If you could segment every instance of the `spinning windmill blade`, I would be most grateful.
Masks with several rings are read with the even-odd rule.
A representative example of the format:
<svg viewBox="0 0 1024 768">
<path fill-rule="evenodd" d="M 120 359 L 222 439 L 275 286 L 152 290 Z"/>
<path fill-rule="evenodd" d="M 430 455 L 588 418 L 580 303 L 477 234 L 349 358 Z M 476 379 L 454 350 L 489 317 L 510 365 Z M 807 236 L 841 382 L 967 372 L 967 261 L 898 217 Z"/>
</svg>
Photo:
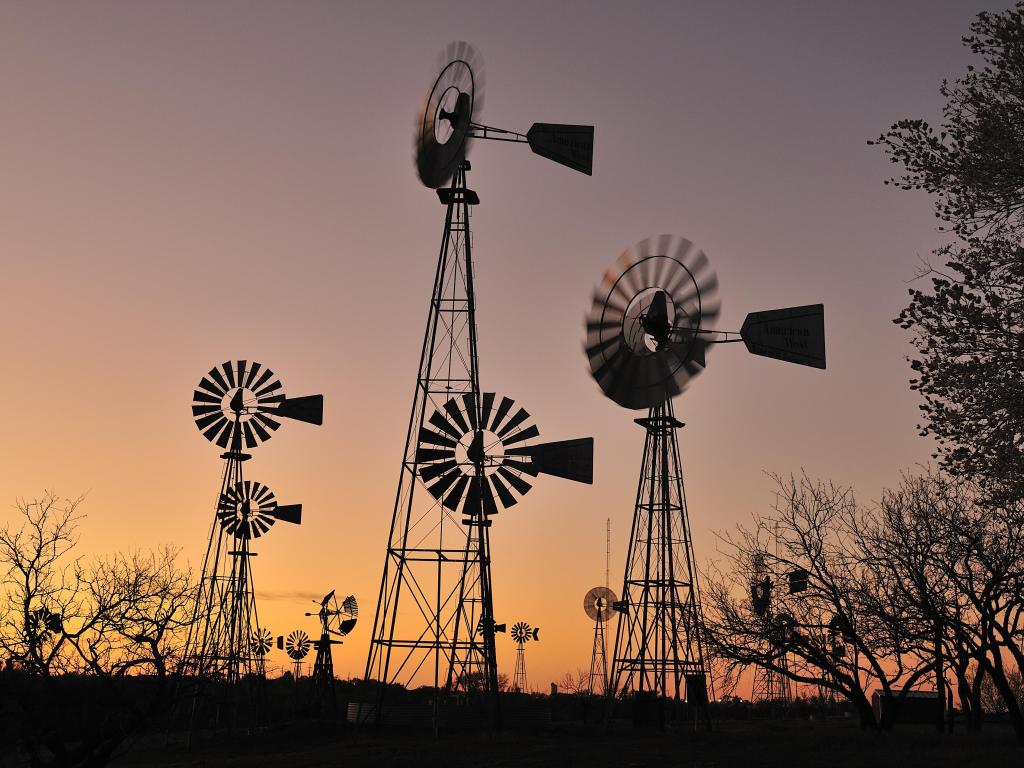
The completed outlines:
<svg viewBox="0 0 1024 768">
<path fill-rule="evenodd" d="M 301 661 L 309 652 L 311 645 L 308 635 L 303 630 L 295 630 L 288 635 L 284 645 L 286 652 L 291 659 L 295 661 Z"/>
<path fill-rule="evenodd" d="M 592 374 L 605 395 L 623 407 L 634 409 L 654 407 L 682 392 L 689 381 L 704 369 L 707 342 L 703 334 L 718 317 L 720 305 L 716 298 L 718 281 L 704 254 L 687 240 L 669 234 L 642 241 L 622 254 L 615 265 L 607 270 L 586 317 L 586 350 Z"/>
<path fill-rule="evenodd" d="M 593 438 L 588 438 L 529 446 L 525 442 L 540 435 L 538 428 L 529 421 L 530 415 L 507 397 L 498 398 L 494 393 L 483 393 L 479 419 L 474 398 L 469 394 L 450 399 L 441 410 L 435 411 L 420 431 L 416 459 L 420 476 L 430 493 L 449 509 L 473 516 L 481 509 L 486 517 L 497 513 L 499 509 L 513 506 L 533 486 L 524 477 L 545 473 L 585 483 L 592 483 Z M 476 465 L 482 465 L 484 472 L 483 483 L 477 482 Z"/>
<path fill-rule="evenodd" d="M 599 586 L 593 588 L 586 593 L 583 603 L 583 607 L 586 614 L 592 621 L 599 621 L 608 622 L 615 612 L 612 606 L 617 600 L 615 593 L 607 587 Z"/>
<path fill-rule="evenodd" d="M 259 630 L 253 633 L 251 640 L 251 649 L 254 654 L 261 657 L 266 655 L 272 649 L 272 635 L 268 629 L 264 628 L 260 628 Z"/>
<path fill-rule="evenodd" d="M 710 344 L 744 341 L 750 353 L 825 369 L 824 309 L 821 304 L 749 313 L 739 334 L 713 329 L 721 308 L 716 296 L 719 283 L 704 254 L 687 240 L 668 234 L 642 241 L 622 254 L 615 265 L 607 270 L 586 317 L 585 349 L 592 373 L 605 395 L 626 408 L 654 408 L 682 392 L 689 381 L 706 368 L 706 354 Z"/>
<path fill-rule="evenodd" d="M 221 495 L 217 510 L 217 517 L 225 531 L 230 535 L 245 539 L 258 538 L 268 531 L 275 521 L 280 520 L 294 524 L 301 524 L 302 505 L 278 505 L 275 497 L 268 487 L 258 482 L 247 480 L 236 484 Z"/>
<path fill-rule="evenodd" d="M 483 64 L 479 54 L 469 43 L 457 42 L 449 45 L 441 55 L 439 63 L 440 72 L 427 95 L 418 114 L 415 133 L 415 157 L 418 175 L 424 185 L 435 189 L 448 182 L 468 153 L 471 138 L 478 138 L 528 144 L 534 153 L 588 175 L 592 174 L 594 126 L 535 123 L 525 135 L 479 123 L 483 100 Z"/>
<path fill-rule="evenodd" d="M 285 395 L 280 382 L 271 370 L 260 363 L 242 360 L 234 362 L 229 361 L 213 368 L 200 381 L 193 394 L 192 413 L 197 426 L 207 439 L 222 448 L 237 452 L 245 448 L 253 448 L 269 439 L 279 427 L 281 417 L 318 425 L 322 423 L 323 395 L 309 396 L 289 399 Z"/>
<path fill-rule="evenodd" d="M 415 137 L 415 157 L 418 174 L 423 184 L 432 188 L 440 187 L 449 180 L 468 152 L 470 126 L 482 110 L 484 89 L 483 62 L 478 52 L 467 42 L 450 43 L 439 58 L 440 71 L 426 97 L 418 115 Z"/>
</svg>

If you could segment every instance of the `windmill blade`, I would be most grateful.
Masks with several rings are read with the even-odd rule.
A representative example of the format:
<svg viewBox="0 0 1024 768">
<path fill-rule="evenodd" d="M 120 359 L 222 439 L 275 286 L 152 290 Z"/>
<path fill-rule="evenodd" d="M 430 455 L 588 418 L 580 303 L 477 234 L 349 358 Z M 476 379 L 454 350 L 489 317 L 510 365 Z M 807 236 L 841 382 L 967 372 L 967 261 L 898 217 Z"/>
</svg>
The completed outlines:
<svg viewBox="0 0 1024 768">
<path fill-rule="evenodd" d="M 301 524 L 302 504 L 293 504 L 291 505 L 278 505 L 272 512 L 273 517 L 279 520 L 297 525 Z"/>
<path fill-rule="evenodd" d="M 354 595 L 349 595 L 344 600 L 342 604 L 343 610 L 349 614 L 353 618 L 357 617 L 359 612 L 357 600 Z"/>
<path fill-rule="evenodd" d="M 534 469 L 541 473 L 559 477 L 582 483 L 593 484 L 593 449 L 594 441 L 592 437 L 545 443 L 527 447 L 522 449 L 532 460 Z"/>
<path fill-rule="evenodd" d="M 534 123 L 527 133 L 527 140 L 532 151 L 538 155 L 588 175 L 592 175 L 592 168 L 594 133 L 594 126 Z"/>
<path fill-rule="evenodd" d="M 349 634 L 355 626 L 357 622 L 357 618 L 353 618 L 349 619 L 346 619 L 341 622 L 339 626 L 339 633 L 343 636 Z"/>
<path fill-rule="evenodd" d="M 274 413 L 278 416 L 317 425 L 323 425 L 323 395 L 314 395 L 294 398 L 284 398 L 278 405 Z"/>
<path fill-rule="evenodd" d="M 822 304 L 795 307 L 757 312 L 748 314 L 741 328 L 740 335 L 750 353 L 820 369 L 826 369 L 824 318 L 824 309 Z"/>
<path fill-rule="evenodd" d="M 540 628 L 536 627 L 532 629 L 532 638 L 535 642 L 539 640 L 539 629 Z"/>
</svg>

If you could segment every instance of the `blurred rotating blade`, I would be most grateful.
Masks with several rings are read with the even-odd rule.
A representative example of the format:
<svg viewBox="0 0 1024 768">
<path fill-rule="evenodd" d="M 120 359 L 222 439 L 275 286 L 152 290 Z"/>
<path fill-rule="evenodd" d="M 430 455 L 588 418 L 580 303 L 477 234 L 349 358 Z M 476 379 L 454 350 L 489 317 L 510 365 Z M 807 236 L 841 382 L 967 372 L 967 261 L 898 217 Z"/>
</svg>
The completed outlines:
<svg viewBox="0 0 1024 768">
<path fill-rule="evenodd" d="M 645 409 L 656 406 L 684 391 L 690 380 L 706 367 L 707 344 L 699 337 L 718 317 L 720 306 L 717 296 L 718 281 L 705 254 L 684 239 L 669 234 L 643 240 L 622 254 L 603 276 L 601 285 L 585 318 L 586 335 L 584 345 L 592 375 L 606 396 L 627 409 Z"/>
<path fill-rule="evenodd" d="M 415 162 L 419 178 L 424 185 L 431 188 L 440 187 L 450 180 L 468 153 L 470 142 L 469 134 L 472 123 L 478 120 L 483 105 L 483 64 L 480 55 L 468 43 L 458 42 L 448 46 L 442 54 L 438 68 L 439 73 L 430 88 L 418 113 L 414 135 Z"/>
</svg>

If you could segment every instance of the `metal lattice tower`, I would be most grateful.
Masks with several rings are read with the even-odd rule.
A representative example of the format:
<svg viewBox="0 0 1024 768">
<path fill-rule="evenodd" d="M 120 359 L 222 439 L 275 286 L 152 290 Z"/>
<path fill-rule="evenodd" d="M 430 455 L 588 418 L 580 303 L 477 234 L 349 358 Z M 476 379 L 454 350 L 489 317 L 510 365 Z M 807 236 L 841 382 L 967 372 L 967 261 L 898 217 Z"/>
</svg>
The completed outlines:
<svg viewBox="0 0 1024 768">
<path fill-rule="evenodd" d="M 468 161 L 463 161 L 448 187 L 438 190 L 446 216 L 423 344 L 365 676 L 383 683 L 428 684 L 440 690 L 466 692 L 480 689 L 497 696 L 497 672 L 490 576 L 489 519 L 479 494 L 464 519 L 444 504 L 445 497 L 417 491 L 422 455 L 418 442 L 430 412 L 443 412 L 453 398 L 464 397 L 473 419 L 481 412 L 472 259 L 469 224 L 470 206 L 480 203 L 475 192 L 467 188 Z M 483 461 L 476 461 L 473 488 L 482 485 Z"/>
<path fill-rule="evenodd" d="M 703 622 L 676 430 L 684 425 L 674 418 L 671 399 L 650 409 L 648 417 L 636 420 L 647 432 L 626 564 L 622 595 L 609 688 L 609 695 L 626 693 L 649 694 L 678 701 L 686 697 L 690 687 L 693 701 L 706 700 L 706 669 L 702 634 Z"/>
<path fill-rule="evenodd" d="M 254 650 L 251 638 L 258 634 L 260 629 L 254 593 L 250 558 L 257 554 L 250 550 L 250 539 L 240 527 L 231 534 L 222 527 L 219 516 L 224 498 L 240 485 L 244 486 L 243 463 L 252 457 L 238 450 L 230 450 L 221 455 L 225 462 L 217 508 L 212 525 L 204 561 L 196 608 L 198 622 L 193 625 L 186 647 L 184 670 L 200 679 L 213 679 L 233 683 L 252 675 L 263 676 L 263 656 Z"/>
<path fill-rule="evenodd" d="M 200 685 L 210 682 L 227 685 L 226 694 L 218 703 L 218 709 L 247 704 L 249 697 L 234 692 L 238 683 L 249 678 L 263 679 L 264 656 L 269 649 L 269 633 L 260 627 L 253 585 L 251 540 L 264 536 L 277 521 L 301 524 L 302 505 L 280 505 L 268 486 L 244 478 L 243 466 L 252 456 L 244 451 L 270 439 L 283 418 L 322 424 L 323 397 L 319 395 L 289 399 L 272 371 L 259 363 L 241 360 L 215 366 L 202 378 L 193 394 L 192 414 L 197 426 L 207 439 L 226 451 L 220 455 L 225 463 L 205 554 L 194 612 L 180 669 L 184 679 L 191 679 Z M 199 696 L 193 699 L 192 724 L 199 724 Z"/>
<path fill-rule="evenodd" d="M 617 602 L 617 596 L 606 586 L 598 586 L 588 591 L 584 597 L 583 606 L 585 614 L 594 621 L 594 632 L 587 688 L 587 693 L 592 695 L 596 692 L 603 694 L 608 692 L 608 672 L 606 642 L 606 628 L 614 613 L 613 605 Z"/>
<path fill-rule="evenodd" d="M 593 695 L 596 691 L 602 694 L 607 693 L 608 681 L 608 673 L 606 653 L 605 622 L 600 616 L 595 622 L 593 643 L 588 681 L 588 693 Z"/>
<path fill-rule="evenodd" d="M 755 702 L 764 702 L 781 705 L 787 708 L 793 701 L 792 683 L 785 673 L 788 669 L 788 656 L 784 644 L 780 644 L 776 661 L 781 670 L 758 665 L 754 666 L 752 683 L 751 700 Z M 753 577 L 751 581 L 751 599 L 754 612 L 763 624 L 766 634 L 771 638 L 775 636 L 776 604 L 774 595 L 776 576 L 768 571 L 765 555 L 758 555 L 753 562 Z M 778 536 L 776 530 L 776 548 L 778 544 Z"/>
<path fill-rule="evenodd" d="M 755 665 L 753 672 L 753 678 L 751 700 L 755 702 L 764 702 L 788 706 L 792 703 L 793 696 L 790 679 L 783 673 L 770 668 Z M 784 669 L 788 669 L 787 654 L 782 653 L 778 660 L 778 665 Z"/>
<path fill-rule="evenodd" d="M 525 643 L 517 643 L 514 671 L 512 686 L 512 691 L 527 693 L 529 690 L 527 686 L 525 659 Z"/>
</svg>

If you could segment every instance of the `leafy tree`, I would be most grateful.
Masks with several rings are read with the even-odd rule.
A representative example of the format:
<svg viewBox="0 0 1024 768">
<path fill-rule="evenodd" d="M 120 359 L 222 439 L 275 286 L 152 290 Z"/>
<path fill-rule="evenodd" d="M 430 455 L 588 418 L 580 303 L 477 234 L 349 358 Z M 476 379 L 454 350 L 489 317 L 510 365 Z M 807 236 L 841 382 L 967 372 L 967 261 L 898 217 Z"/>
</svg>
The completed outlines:
<svg viewBox="0 0 1024 768">
<path fill-rule="evenodd" d="M 902 166 L 903 174 L 886 182 L 904 189 L 921 189 L 935 196 L 935 215 L 957 239 L 934 253 L 944 266 L 926 269 L 919 277 L 931 278 L 928 288 L 910 290 L 910 303 L 894 322 L 914 333 L 913 387 L 924 395 L 922 434 L 934 436 L 938 445 L 936 456 L 950 473 L 977 478 L 996 501 L 1024 497 L 1024 248 L 1020 247 L 1024 230 L 1024 2 L 1012 9 L 997 13 L 979 13 L 963 43 L 983 61 L 953 83 L 943 82 L 939 91 L 946 101 L 939 131 L 921 119 L 899 121 L 877 139 L 893 163 Z"/>
</svg>

